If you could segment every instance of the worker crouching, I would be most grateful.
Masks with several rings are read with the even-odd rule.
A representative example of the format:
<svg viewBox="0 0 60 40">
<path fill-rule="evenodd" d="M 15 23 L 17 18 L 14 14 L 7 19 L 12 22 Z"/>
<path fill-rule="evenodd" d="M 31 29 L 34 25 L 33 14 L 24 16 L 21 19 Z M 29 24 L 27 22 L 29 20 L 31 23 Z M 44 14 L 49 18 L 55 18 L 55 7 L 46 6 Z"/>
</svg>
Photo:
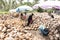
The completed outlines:
<svg viewBox="0 0 60 40">
<path fill-rule="evenodd" d="M 42 25 L 40 25 L 39 30 L 44 36 L 46 36 L 50 33 L 49 32 L 48 28 L 46 28 Z"/>
</svg>

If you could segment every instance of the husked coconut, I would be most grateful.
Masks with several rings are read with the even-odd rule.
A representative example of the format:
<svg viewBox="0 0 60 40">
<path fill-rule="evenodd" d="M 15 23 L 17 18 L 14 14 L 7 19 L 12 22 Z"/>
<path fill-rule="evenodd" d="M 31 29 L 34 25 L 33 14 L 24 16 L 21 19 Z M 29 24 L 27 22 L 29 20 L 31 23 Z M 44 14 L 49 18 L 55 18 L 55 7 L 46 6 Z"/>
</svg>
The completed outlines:
<svg viewBox="0 0 60 40">
<path fill-rule="evenodd" d="M 15 40 L 11 37 L 6 37 L 5 40 Z"/>
<path fill-rule="evenodd" d="M 12 16 L 17 17 L 20 15 L 18 13 L 13 13 L 15 14 Z"/>
<path fill-rule="evenodd" d="M 5 26 L 2 31 L 4 32 L 8 30 L 7 29 Z"/>
<path fill-rule="evenodd" d="M 1 32 L 3 28 L 4 27 L 0 27 Z"/>
<path fill-rule="evenodd" d="M 60 36 L 59 34 L 56 34 L 56 37 L 59 38 Z"/>
<path fill-rule="evenodd" d="M 0 37 L 2 40 L 5 36 L 5 34 L 4 33 L 0 33 Z"/>
<path fill-rule="evenodd" d="M 7 32 L 11 32 L 13 30 L 11 29 L 7 29 Z"/>
</svg>

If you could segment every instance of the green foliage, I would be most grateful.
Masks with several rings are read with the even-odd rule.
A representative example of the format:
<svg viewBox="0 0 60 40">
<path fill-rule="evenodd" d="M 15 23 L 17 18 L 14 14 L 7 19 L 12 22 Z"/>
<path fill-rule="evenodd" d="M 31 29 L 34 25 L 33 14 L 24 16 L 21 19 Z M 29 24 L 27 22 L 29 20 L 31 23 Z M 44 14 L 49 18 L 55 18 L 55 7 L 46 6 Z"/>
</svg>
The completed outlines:
<svg viewBox="0 0 60 40">
<path fill-rule="evenodd" d="M 37 10 L 39 12 L 43 12 L 44 10 L 43 9 L 39 7 Z"/>
<path fill-rule="evenodd" d="M 26 2 L 21 5 L 24 5 L 32 6 L 35 5 L 29 2 Z"/>
<path fill-rule="evenodd" d="M 52 13 L 54 11 L 51 9 L 45 10 L 49 13 Z"/>
<path fill-rule="evenodd" d="M 5 11 L 1 10 L 0 9 L 0 14 L 8 14 L 10 12 L 3 10 Z"/>
<path fill-rule="evenodd" d="M 38 3 L 39 0 L 35 0 L 35 3 L 34 4 Z"/>
<path fill-rule="evenodd" d="M 5 0 L 0 0 L 0 10 L 7 11 L 11 10 L 9 9 L 14 9 L 18 7 L 18 6 L 25 5 L 32 6 L 37 3 L 38 3 L 38 0 L 34 0 L 34 2 L 33 3 L 29 2 L 30 1 L 28 0 L 29 1 L 28 2 L 22 3 L 23 0 L 18 0 L 19 2 L 19 4 L 17 4 L 16 0 L 10 0 L 7 2 L 6 0 L 4 1 Z"/>
<path fill-rule="evenodd" d="M 0 4 L 3 5 L 1 4 L 5 5 L 4 1 L 2 0 L 0 0 Z"/>
</svg>

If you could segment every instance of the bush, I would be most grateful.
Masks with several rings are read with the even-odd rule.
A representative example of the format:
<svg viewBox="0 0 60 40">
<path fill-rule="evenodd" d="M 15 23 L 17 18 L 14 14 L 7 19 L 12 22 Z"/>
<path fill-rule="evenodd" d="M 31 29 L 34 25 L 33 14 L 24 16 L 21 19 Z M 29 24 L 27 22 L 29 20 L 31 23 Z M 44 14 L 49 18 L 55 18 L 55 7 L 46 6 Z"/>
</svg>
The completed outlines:
<svg viewBox="0 0 60 40">
<path fill-rule="evenodd" d="M 48 9 L 47 11 L 48 13 L 52 13 L 54 11 L 52 9 Z"/>
<path fill-rule="evenodd" d="M 39 7 L 37 10 L 39 12 L 43 12 L 44 10 L 43 9 Z"/>
</svg>

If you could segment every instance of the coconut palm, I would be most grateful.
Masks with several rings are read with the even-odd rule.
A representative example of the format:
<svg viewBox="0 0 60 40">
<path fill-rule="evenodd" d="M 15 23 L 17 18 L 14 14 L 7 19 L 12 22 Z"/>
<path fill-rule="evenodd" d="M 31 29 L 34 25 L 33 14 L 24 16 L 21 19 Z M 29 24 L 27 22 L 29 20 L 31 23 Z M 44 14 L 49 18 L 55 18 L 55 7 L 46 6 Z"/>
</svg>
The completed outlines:
<svg viewBox="0 0 60 40">
<path fill-rule="evenodd" d="M 0 8 L 3 9 L 4 9 L 5 4 L 3 0 L 0 0 Z"/>
<path fill-rule="evenodd" d="M 35 2 L 34 0 L 35 4 L 38 3 L 39 0 L 35 0 Z"/>
</svg>

